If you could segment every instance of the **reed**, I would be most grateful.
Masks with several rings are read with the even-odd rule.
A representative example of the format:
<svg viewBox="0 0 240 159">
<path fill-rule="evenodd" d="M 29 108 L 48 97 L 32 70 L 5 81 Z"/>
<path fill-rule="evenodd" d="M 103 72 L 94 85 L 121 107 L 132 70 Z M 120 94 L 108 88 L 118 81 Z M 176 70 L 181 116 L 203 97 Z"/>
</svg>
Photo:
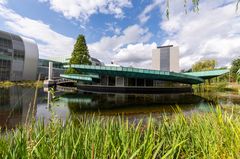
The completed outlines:
<svg viewBox="0 0 240 159">
<path fill-rule="evenodd" d="M 47 124 L 43 121 L 33 122 L 29 125 L 20 126 L 15 130 L 2 133 L 0 137 L 0 158 L 92 158 L 100 158 L 104 159 L 111 158 L 125 159 L 134 158 L 205 158 L 240 158 L 240 116 L 224 112 L 219 108 L 209 113 L 199 114 L 194 114 L 190 116 L 185 116 L 180 112 L 175 116 L 164 116 L 162 120 L 156 120 L 150 117 L 147 121 L 142 120 L 138 121 L 129 121 L 125 116 L 112 117 L 94 116 L 96 115 L 71 116 L 68 120 L 64 122 L 53 117 Z"/>
</svg>

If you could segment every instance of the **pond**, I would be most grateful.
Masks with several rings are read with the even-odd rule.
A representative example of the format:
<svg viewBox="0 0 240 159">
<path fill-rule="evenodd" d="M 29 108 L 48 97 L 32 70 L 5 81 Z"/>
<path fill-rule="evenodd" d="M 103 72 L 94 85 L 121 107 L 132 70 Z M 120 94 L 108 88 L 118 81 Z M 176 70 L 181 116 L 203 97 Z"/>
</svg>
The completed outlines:
<svg viewBox="0 0 240 159">
<path fill-rule="evenodd" d="M 123 114 L 130 119 L 141 119 L 147 117 L 150 115 L 156 118 L 161 118 L 162 114 L 174 115 L 178 106 L 184 114 L 200 113 L 209 112 L 214 105 L 219 104 L 226 104 L 230 105 L 235 104 L 240 104 L 240 97 L 237 92 L 216 92 L 196 94 L 157 94 L 153 95 L 149 94 L 145 95 L 137 94 L 138 95 L 130 94 L 105 94 L 83 93 L 69 93 L 57 92 L 53 95 L 57 97 L 54 99 L 52 98 L 53 94 L 47 90 L 45 93 L 43 88 L 39 89 L 36 93 L 34 88 L 14 86 L 16 87 L 4 88 L 0 89 L 0 127 L 14 128 L 19 124 L 24 123 L 30 111 L 37 119 L 41 119 L 48 120 L 53 114 L 63 120 L 67 119 L 68 116 L 72 114 L 80 115 L 91 114 L 96 114 L 104 116 L 113 116 Z M 36 104 L 36 109 L 34 110 L 29 109 L 34 103 L 34 98 L 35 94 L 37 95 Z"/>
</svg>

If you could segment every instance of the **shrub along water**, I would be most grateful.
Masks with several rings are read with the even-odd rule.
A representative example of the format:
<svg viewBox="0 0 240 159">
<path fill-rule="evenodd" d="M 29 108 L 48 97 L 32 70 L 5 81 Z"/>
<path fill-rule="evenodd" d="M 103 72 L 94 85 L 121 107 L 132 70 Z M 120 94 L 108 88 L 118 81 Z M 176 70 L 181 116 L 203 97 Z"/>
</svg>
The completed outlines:
<svg viewBox="0 0 240 159">
<path fill-rule="evenodd" d="M 173 117 L 164 116 L 161 121 L 154 120 L 150 117 L 148 121 L 130 121 L 121 116 L 117 117 L 88 116 L 74 117 L 69 118 L 65 123 L 53 117 L 47 124 L 41 121 L 27 125 L 21 126 L 15 130 L 2 133 L 0 137 L 0 158 L 100 158 L 104 159 L 109 158 L 161 158 L 234 158 L 240 158 L 240 117 L 232 114 L 225 113 L 218 109 L 209 113 L 200 114 L 196 114 L 189 116 L 185 116 L 181 113 Z"/>
</svg>

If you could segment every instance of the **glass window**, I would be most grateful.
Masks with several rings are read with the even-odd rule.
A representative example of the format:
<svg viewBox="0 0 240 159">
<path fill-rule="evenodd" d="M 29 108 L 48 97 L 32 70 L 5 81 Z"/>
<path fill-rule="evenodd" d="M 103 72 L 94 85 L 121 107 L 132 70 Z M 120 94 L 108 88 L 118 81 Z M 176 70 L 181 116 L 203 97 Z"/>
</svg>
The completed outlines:
<svg viewBox="0 0 240 159">
<path fill-rule="evenodd" d="M 108 85 L 111 86 L 115 86 L 116 81 L 115 78 L 116 77 L 109 77 Z"/>
<path fill-rule="evenodd" d="M 153 86 L 153 80 L 146 80 L 146 86 Z"/>
<path fill-rule="evenodd" d="M 144 86 L 144 79 L 137 79 L 137 86 Z"/>
<path fill-rule="evenodd" d="M 14 50 L 14 59 L 23 60 L 24 60 L 25 56 L 24 51 L 18 50 Z"/>
<path fill-rule="evenodd" d="M 4 60 L 0 59 L 0 81 L 3 81 L 11 79 L 10 78 L 11 66 L 11 62 L 7 60 Z"/>
<path fill-rule="evenodd" d="M 0 48 L 7 48 L 12 49 L 12 41 L 7 39 L 0 38 Z"/>
<path fill-rule="evenodd" d="M 136 79 L 134 78 L 128 78 L 128 86 L 136 86 Z"/>
</svg>

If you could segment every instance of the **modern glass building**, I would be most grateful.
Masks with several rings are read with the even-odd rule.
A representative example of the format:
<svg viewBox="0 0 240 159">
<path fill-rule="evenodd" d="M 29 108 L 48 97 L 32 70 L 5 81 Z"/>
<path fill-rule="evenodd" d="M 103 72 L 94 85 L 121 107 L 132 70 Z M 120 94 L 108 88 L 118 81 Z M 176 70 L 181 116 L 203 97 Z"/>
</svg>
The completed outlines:
<svg viewBox="0 0 240 159">
<path fill-rule="evenodd" d="M 37 67 L 39 54 L 37 45 L 33 40 L 22 37 L 19 36 L 14 34 L 2 31 L 0 31 L 0 81 L 10 80 L 11 81 L 31 80 L 35 80 L 36 79 L 37 71 Z"/>
<path fill-rule="evenodd" d="M 62 66 L 64 66 L 64 63 L 56 61 L 49 60 L 45 59 L 39 59 L 38 62 L 38 75 L 40 75 L 40 79 L 46 79 L 48 76 L 48 72 L 49 62 L 53 62 L 53 77 L 59 77 L 61 76 L 59 75 L 64 73 L 66 69 Z"/>
</svg>

